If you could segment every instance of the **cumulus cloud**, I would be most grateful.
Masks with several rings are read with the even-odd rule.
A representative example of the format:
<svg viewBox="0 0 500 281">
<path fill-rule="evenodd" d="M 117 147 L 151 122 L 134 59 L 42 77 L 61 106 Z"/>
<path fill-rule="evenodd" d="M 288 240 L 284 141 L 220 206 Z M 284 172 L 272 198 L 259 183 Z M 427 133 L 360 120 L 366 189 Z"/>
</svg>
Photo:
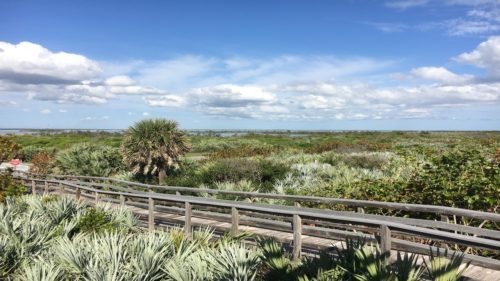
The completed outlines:
<svg viewBox="0 0 500 281">
<path fill-rule="evenodd" d="M 471 52 L 461 54 L 455 59 L 461 62 L 471 64 L 477 67 L 486 69 L 492 74 L 496 76 L 500 77 L 500 36 L 492 36 L 486 41 L 478 45 L 476 49 Z"/>
<path fill-rule="evenodd" d="M 39 112 L 42 114 L 46 115 L 51 113 L 51 110 L 49 109 L 43 109 Z"/>
<path fill-rule="evenodd" d="M 40 45 L 28 42 L 22 42 L 18 44 L 12 44 L 5 42 L 0 42 L 0 79 L 8 80 L 24 84 L 64 84 L 94 78 L 102 72 L 97 63 L 81 55 L 63 52 L 54 53 L 45 48 Z"/>
<path fill-rule="evenodd" d="M 12 44 L 5 42 L 0 42 L 0 92 L 15 93 L 27 93 L 31 99 L 61 103 L 98 104 L 102 104 L 119 95 L 151 95 L 164 94 L 166 93 L 155 88 L 142 86 L 130 77 L 125 75 L 117 75 L 101 80 L 102 71 L 98 63 L 81 55 L 64 52 L 53 52 L 40 45 L 28 42 L 22 42 L 18 44 Z"/>
<path fill-rule="evenodd" d="M 466 75 L 468 74 L 461 75 L 454 73 L 443 67 L 422 67 L 413 69 L 410 73 L 415 77 L 447 84 L 461 84 L 468 83 L 473 81 L 474 77 L 473 75 Z"/>
</svg>

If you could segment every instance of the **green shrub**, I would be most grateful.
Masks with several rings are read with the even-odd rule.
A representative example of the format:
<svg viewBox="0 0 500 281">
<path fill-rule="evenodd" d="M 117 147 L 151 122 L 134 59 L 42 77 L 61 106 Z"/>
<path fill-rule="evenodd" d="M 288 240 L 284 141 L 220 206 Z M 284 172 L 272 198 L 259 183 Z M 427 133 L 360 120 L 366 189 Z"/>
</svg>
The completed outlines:
<svg viewBox="0 0 500 281">
<path fill-rule="evenodd" d="M 6 136 L 0 136 L 0 163 L 10 160 L 17 157 L 19 153 L 19 151 L 21 147 L 15 142 L 13 138 Z"/>
<path fill-rule="evenodd" d="M 32 160 L 37 154 L 44 153 L 51 156 L 54 156 L 57 150 L 53 147 L 48 147 L 34 146 L 30 145 L 30 146 L 23 147 L 20 152 L 20 157 L 23 161 L 28 162 L 32 161 Z"/>
<path fill-rule="evenodd" d="M 26 193 L 26 188 L 21 184 L 16 183 L 12 178 L 12 176 L 7 172 L 0 172 L 0 202 L 4 202 L 6 197 L 16 197 L 22 195 Z"/>
<path fill-rule="evenodd" d="M 99 145 L 88 143 L 82 143 L 74 146 L 66 150 L 61 151 L 56 154 L 54 166 L 56 172 L 66 174 L 74 175 L 97 176 L 101 176 L 105 177 L 117 173 L 123 166 L 122 159 L 119 153 L 118 149 L 103 145 Z"/>
<path fill-rule="evenodd" d="M 198 174 L 202 183 L 209 185 L 213 185 L 218 182 L 238 182 L 242 180 L 246 180 L 254 182 L 258 182 L 260 179 L 260 168 L 257 161 L 243 158 L 231 158 L 227 159 L 222 159 L 205 163 L 200 169 Z"/>
</svg>

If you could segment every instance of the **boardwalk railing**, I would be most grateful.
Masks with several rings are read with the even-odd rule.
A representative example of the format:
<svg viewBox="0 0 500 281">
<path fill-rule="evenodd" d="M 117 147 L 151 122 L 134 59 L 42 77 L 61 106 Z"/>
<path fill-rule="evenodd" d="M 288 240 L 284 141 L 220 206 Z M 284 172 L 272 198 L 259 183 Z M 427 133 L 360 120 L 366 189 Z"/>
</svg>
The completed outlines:
<svg viewBox="0 0 500 281">
<path fill-rule="evenodd" d="M 449 223 L 448 222 L 377 215 L 364 213 L 299 207 L 301 202 L 314 202 L 340 204 L 361 207 L 369 207 L 460 216 L 500 223 L 499 214 L 436 206 L 339 199 L 225 191 L 178 187 L 170 187 L 147 185 L 106 178 L 52 176 L 58 179 L 44 179 L 27 175 L 18 178 L 35 194 L 50 194 L 71 195 L 77 199 L 108 202 L 140 208 L 147 211 L 147 225 L 151 230 L 164 221 L 172 220 L 166 214 L 182 215 L 185 234 L 190 235 L 194 224 L 204 224 L 203 220 L 195 222 L 194 217 L 210 221 L 224 222 L 229 225 L 230 234 L 236 235 L 243 226 L 272 230 L 292 235 L 293 258 L 299 258 L 303 247 L 315 249 L 314 241 L 302 246 L 304 236 L 340 240 L 351 238 L 360 238 L 378 242 L 383 253 L 390 256 L 390 250 L 400 250 L 422 254 L 428 254 L 430 244 L 438 246 L 467 247 L 476 251 L 484 249 L 500 254 L 500 231 Z M 192 194 L 222 194 L 250 198 L 261 198 L 276 199 L 295 202 L 295 206 L 264 204 L 208 198 L 197 196 L 180 195 L 180 192 Z M 465 258 L 473 264 L 500 270 L 500 260 L 466 253 Z M 158 193 L 153 190 L 177 192 L 177 194 Z"/>
</svg>

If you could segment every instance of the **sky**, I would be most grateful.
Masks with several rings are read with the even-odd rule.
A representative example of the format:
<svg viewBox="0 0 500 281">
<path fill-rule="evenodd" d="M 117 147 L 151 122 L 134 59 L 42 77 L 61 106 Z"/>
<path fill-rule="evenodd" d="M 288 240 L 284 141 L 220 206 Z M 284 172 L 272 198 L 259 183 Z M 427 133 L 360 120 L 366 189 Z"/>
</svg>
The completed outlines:
<svg viewBox="0 0 500 281">
<path fill-rule="evenodd" d="M 176 120 L 184 129 L 385 130 L 500 130 L 500 0 L 350 0 L 328 1 L 259 0 L 165 1 L 96 1 L 92 0 L 50 1 L 1 0 L 0 5 L 0 128 L 72 128 L 123 129 L 144 118 L 166 118 Z"/>
</svg>

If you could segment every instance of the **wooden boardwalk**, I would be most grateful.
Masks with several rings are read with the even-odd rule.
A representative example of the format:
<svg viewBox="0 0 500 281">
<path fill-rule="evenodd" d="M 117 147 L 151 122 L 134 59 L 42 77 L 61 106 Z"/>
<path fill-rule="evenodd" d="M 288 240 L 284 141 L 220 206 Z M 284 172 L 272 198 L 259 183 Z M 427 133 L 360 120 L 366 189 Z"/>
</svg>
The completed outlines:
<svg viewBox="0 0 500 281">
<path fill-rule="evenodd" d="M 422 255 L 422 259 L 426 259 L 429 251 L 428 241 L 441 241 L 439 245 L 461 245 L 481 249 L 500 250 L 500 231 L 483 229 L 437 221 L 431 221 L 366 214 L 362 210 L 355 213 L 309 208 L 301 208 L 297 201 L 321 200 L 308 197 L 293 197 L 294 206 L 269 205 L 180 195 L 179 190 L 192 194 L 195 190 L 187 188 L 173 187 L 174 194 L 154 193 L 151 189 L 146 192 L 139 183 L 135 186 L 126 186 L 100 182 L 72 182 L 60 180 L 33 179 L 23 180 L 33 193 L 48 193 L 69 196 L 92 203 L 106 202 L 115 206 L 125 206 L 133 211 L 145 226 L 151 229 L 159 227 L 180 226 L 189 234 L 195 227 L 209 227 L 219 232 L 229 232 L 233 234 L 244 231 L 250 233 L 254 236 L 271 237 L 281 242 L 291 250 L 294 258 L 298 258 L 303 252 L 307 254 L 334 247 L 341 247 L 346 237 L 355 238 L 363 238 L 369 242 L 379 242 L 381 250 L 395 259 L 397 251 L 417 253 Z M 500 281 L 500 261 L 470 254 L 466 254 L 464 258 L 472 263 L 464 275 L 471 280 L 483 280 Z M 377 202 L 350 202 L 344 204 L 364 204 L 421 211 L 425 210 L 438 213 L 454 214 L 500 222 L 500 215 L 452 208 L 419 205 L 409 206 L 397 203 Z M 265 196 L 275 197 L 276 195 L 256 194 L 251 193 L 252 197 Z M 290 196 L 277 195 L 286 198 Z"/>
</svg>

